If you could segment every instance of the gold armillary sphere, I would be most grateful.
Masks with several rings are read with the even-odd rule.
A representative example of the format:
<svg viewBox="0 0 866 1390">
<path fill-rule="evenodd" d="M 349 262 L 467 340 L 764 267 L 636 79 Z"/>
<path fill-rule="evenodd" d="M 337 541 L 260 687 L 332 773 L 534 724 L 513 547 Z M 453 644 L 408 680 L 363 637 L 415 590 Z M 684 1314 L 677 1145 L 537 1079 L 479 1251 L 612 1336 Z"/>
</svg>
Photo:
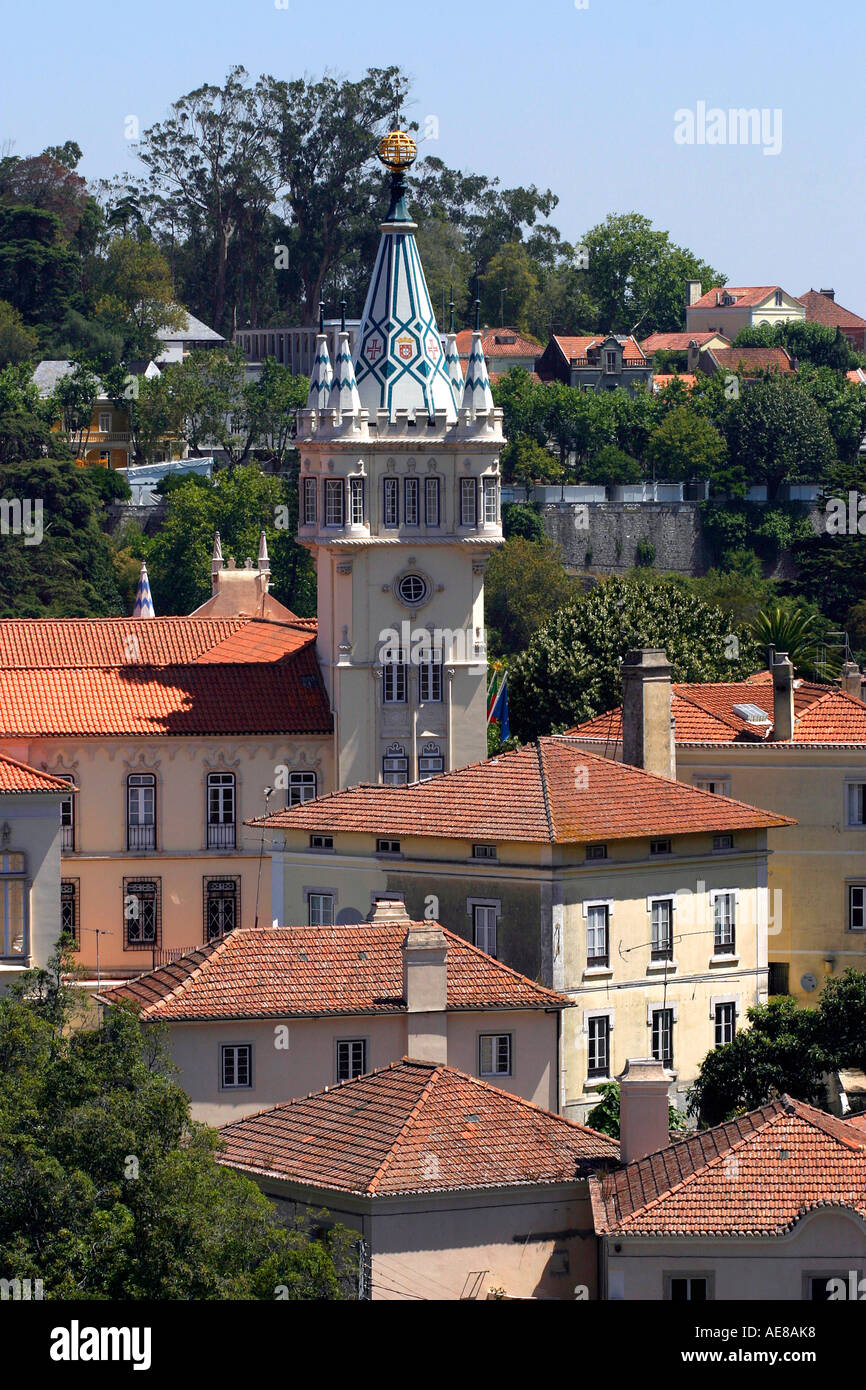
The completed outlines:
<svg viewBox="0 0 866 1390">
<path fill-rule="evenodd" d="M 385 166 L 396 172 L 402 171 L 411 166 L 417 156 L 417 146 L 414 140 L 405 132 L 401 130 L 394 130 L 382 138 L 378 146 L 378 157 Z"/>
</svg>

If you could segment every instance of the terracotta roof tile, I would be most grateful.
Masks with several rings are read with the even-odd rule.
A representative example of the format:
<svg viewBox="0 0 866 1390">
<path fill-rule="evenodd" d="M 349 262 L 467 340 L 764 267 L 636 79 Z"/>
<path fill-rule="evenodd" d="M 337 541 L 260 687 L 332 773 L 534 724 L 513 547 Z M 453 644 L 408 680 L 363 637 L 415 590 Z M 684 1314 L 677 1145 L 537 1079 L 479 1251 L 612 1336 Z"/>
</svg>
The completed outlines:
<svg viewBox="0 0 866 1390">
<path fill-rule="evenodd" d="M 521 334 L 515 329 L 506 328 L 487 328 L 482 331 L 482 347 L 486 359 L 514 357 L 534 357 L 543 350 L 543 345 L 537 340 Z M 456 335 L 456 345 L 459 357 L 468 360 L 472 342 L 473 330 L 465 329 Z"/>
<path fill-rule="evenodd" d="M 447 1066 L 405 1059 L 388 1068 L 229 1124 L 219 1131 L 223 1146 L 217 1161 L 234 1168 L 330 1190 L 346 1191 L 370 1197 L 510 1187 L 529 1184 L 572 1184 L 597 1166 L 617 1160 L 617 1142 Z"/>
<path fill-rule="evenodd" d="M 789 1229 L 805 1212 L 819 1205 L 846 1205 L 866 1217 L 866 1134 L 847 1123 L 785 1095 L 770 1104 L 713 1129 L 696 1133 L 658 1152 L 590 1182 L 596 1232 L 638 1236 L 777 1235 Z"/>
<path fill-rule="evenodd" d="M 790 373 L 794 370 L 791 358 L 787 351 L 780 347 L 754 347 L 709 348 L 709 352 L 718 365 L 734 372 L 744 372 L 769 370 L 784 373 Z"/>
<path fill-rule="evenodd" d="M 101 994 L 106 1003 L 132 1002 L 140 1007 L 142 1018 L 172 1020 L 404 1013 L 402 947 L 408 928 L 430 930 L 437 923 L 388 922 L 338 926 L 272 928 L 235 931 L 219 941 Z M 569 1000 L 515 972 L 444 928 L 447 945 L 447 1003 L 449 1010 L 544 1009 L 568 1007 Z"/>
<path fill-rule="evenodd" d="M 585 357 L 590 348 L 600 346 L 609 335 L 581 336 L 572 336 L 554 335 L 554 339 L 566 360 Z M 624 360 L 642 364 L 646 363 L 646 358 L 634 336 L 616 335 L 624 350 L 623 354 Z"/>
<path fill-rule="evenodd" d="M 703 309 L 722 307 L 736 307 L 732 305 L 724 306 L 717 305 L 716 298 L 717 294 L 722 293 L 735 297 L 737 307 L 755 307 L 759 305 L 771 294 L 784 287 L 774 285 L 751 287 L 734 287 L 726 285 L 714 287 L 708 290 L 693 304 L 687 307 Z"/>
<path fill-rule="evenodd" d="M 57 777 L 36 770 L 29 766 L 0 753 L 0 794 L 53 793 L 61 791 L 69 795 L 69 785 Z"/>
<path fill-rule="evenodd" d="M 641 350 L 648 356 L 655 352 L 664 350 L 675 351 L 687 351 L 690 343 L 695 342 L 700 346 L 712 339 L 724 336 L 712 330 L 697 330 L 693 332 L 661 332 L 651 334 L 640 343 Z"/>
<path fill-rule="evenodd" d="M 495 758 L 406 787 L 362 786 L 338 792 L 269 817 L 265 823 L 272 828 L 313 830 L 326 833 L 354 832 L 399 836 L 435 836 L 473 840 L 572 843 L 775 826 L 792 823 L 787 818 L 669 780 L 582 750 L 573 738 L 553 736 Z"/>
<path fill-rule="evenodd" d="M 812 290 L 798 297 L 800 302 L 806 307 L 806 320 L 820 323 L 826 326 L 859 329 L 866 329 L 866 319 L 843 307 L 827 295 L 819 291 Z"/>
</svg>

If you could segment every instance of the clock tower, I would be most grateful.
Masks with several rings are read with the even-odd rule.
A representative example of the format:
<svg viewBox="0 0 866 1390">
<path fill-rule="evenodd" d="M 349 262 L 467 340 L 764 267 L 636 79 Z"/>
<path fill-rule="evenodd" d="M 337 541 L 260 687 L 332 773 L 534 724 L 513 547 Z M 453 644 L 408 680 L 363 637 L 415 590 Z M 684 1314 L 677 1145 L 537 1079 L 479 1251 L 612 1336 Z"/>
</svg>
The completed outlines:
<svg viewBox="0 0 866 1390">
<path fill-rule="evenodd" d="M 504 444 L 501 412 L 494 407 L 476 312 L 476 327 L 464 382 L 452 331 L 443 347 L 405 201 L 405 173 L 417 155 L 415 143 L 404 131 L 394 131 L 379 142 L 379 159 L 391 172 L 391 198 L 353 358 L 344 324 L 335 363 L 330 363 L 326 337 L 321 330 L 307 408 L 299 412 L 300 494 L 298 539 L 315 555 L 318 581 L 318 653 L 334 716 L 335 789 L 364 782 L 404 784 L 486 758 L 487 669 L 484 624 L 484 572 L 491 549 L 501 544 L 499 453 Z"/>
</svg>

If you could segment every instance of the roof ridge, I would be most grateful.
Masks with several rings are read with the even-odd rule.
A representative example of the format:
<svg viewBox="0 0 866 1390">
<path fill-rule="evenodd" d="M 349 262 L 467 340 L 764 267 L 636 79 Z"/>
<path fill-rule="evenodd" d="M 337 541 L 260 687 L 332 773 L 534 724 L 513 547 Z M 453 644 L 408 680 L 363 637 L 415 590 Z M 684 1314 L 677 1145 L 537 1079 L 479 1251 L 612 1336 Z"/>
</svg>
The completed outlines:
<svg viewBox="0 0 866 1390">
<path fill-rule="evenodd" d="M 551 843 L 556 843 L 556 833 L 544 761 L 542 740 L 538 738 L 535 743 L 543 801 L 548 827 L 548 838 Z"/>
<path fill-rule="evenodd" d="M 388 1168 L 396 1159 L 396 1152 L 414 1125 L 424 1105 L 432 1092 L 432 1088 L 444 1069 L 444 1064 L 431 1064 L 433 1068 L 418 1098 L 393 1141 L 389 1146 L 379 1167 L 366 1185 L 365 1191 L 373 1195 L 383 1179 Z M 398 1065 L 421 1060 L 404 1057 Z"/>
<path fill-rule="evenodd" d="M 475 956 L 483 959 L 488 968 L 493 968 L 497 973 L 505 974 L 530 985 L 541 993 L 559 1000 L 566 1000 L 567 996 L 556 991 L 533 980 L 494 957 L 455 932 L 440 923 L 436 923 L 450 940 L 454 941 L 459 947 Z M 568 1000 L 569 1006 L 572 1001 Z"/>
<path fill-rule="evenodd" d="M 139 1010 L 142 1017 L 158 1004 L 162 1005 L 182 994 L 193 979 L 197 978 L 204 967 L 215 956 L 222 953 L 233 936 L 232 931 L 214 941 L 206 943 L 164 965 L 153 968 L 136 977 L 126 985 L 114 986 L 112 990 L 106 991 L 107 995 L 122 990 L 158 974 L 196 955 L 201 955 L 202 959 L 170 990 L 156 1001 L 152 1001 Z"/>
</svg>

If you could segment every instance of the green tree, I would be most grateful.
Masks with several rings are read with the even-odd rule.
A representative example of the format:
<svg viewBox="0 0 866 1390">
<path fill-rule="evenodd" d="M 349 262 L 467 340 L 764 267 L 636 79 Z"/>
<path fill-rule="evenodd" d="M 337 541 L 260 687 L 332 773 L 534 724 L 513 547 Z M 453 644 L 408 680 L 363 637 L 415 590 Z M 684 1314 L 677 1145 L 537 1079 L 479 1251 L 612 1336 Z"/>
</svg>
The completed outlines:
<svg viewBox="0 0 866 1390">
<path fill-rule="evenodd" d="M 558 549 L 546 536 L 534 542 L 517 536 L 509 540 L 491 554 L 485 578 L 485 616 L 490 645 L 495 651 L 510 654 L 524 651 L 538 628 L 572 597 L 575 587 L 564 571 Z"/>
<path fill-rule="evenodd" d="M 187 314 L 173 302 L 173 288 L 168 264 L 156 244 L 150 240 L 121 235 L 111 240 L 102 268 L 102 289 L 95 306 L 96 321 L 121 340 L 123 357 L 127 359 L 156 357 L 161 346 L 156 332 L 162 327 L 180 330 L 186 326 Z"/>
<path fill-rule="evenodd" d="M 536 504 L 506 503 L 502 504 L 502 518 L 503 532 L 506 540 L 516 537 L 535 542 L 543 541 L 546 534 L 540 510 Z"/>
<path fill-rule="evenodd" d="M 711 478 L 724 461 L 726 454 L 726 444 L 724 438 L 710 421 L 685 406 L 680 406 L 668 413 L 650 436 L 647 453 L 658 477 L 675 481 L 686 481 Z"/>
<path fill-rule="evenodd" d="M 769 498 L 775 498 L 782 483 L 820 480 L 824 472 L 836 461 L 837 455 L 825 414 L 806 391 L 794 382 L 776 375 L 771 375 L 748 386 L 733 404 L 727 421 L 726 434 L 731 460 L 746 469 L 753 481 L 767 483 Z"/>
<path fill-rule="evenodd" d="M 559 462 L 551 452 L 526 436 L 520 435 L 507 443 L 501 454 L 501 462 L 504 481 L 525 487 L 528 499 L 531 486 L 535 483 L 550 483 L 559 481 L 563 471 Z"/>
<path fill-rule="evenodd" d="M 46 409 L 32 380 L 29 364 L 23 363 L 18 365 L 12 364 L 0 369 L 0 467 L 39 458 L 51 451 L 61 456 L 70 454 L 63 440 L 50 429 L 50 413 Z"/>
<path fill-rule="evenodd" d="M 644 469 L 641 463 L 615 444 L 606 444 L 595 453 L 588 464 L 584 465 L 581 475 L 583 481 L 591 485 L 619 485 L 639 482 L 644 477 Z"/>
<path fill-rule="evenodd" d="M 524 245 L 519 242 L 510 242 L 502 246 L 490 260 L 481 281 L 482 315 L 486 323 L 513 326 L 523 333 L 528 333 L 536 310 L 539 292 L 539 279 L 532 259 Z"/>
<path fill-rule="evenodd" d="M 512 727 L 523 741 L 574 726 L 620 702 L 620 663 L 629 650 L 645 647 L 664 647 L 676 682 L 693 682 L 741 679 L 760 665 L 753 641 L 720 611 L 696 600 L 689 587 L 675 578 L 658 576 L 650 582 L 612 577 L 564 607 L 536 632 L 526 652 L 512 662 L 509 686 Z"/>
<path fill-rule="evenodd" d="M 618 1082 L 612 1081 L 602 1085 L 597 1089 L 600 1099 L 586 1117 L 586 1125 L 617 1140 L 620 1136 L 620 1087 Z M 685 1116 L 674 1107 L 669 1105 L 668 1110 L 668 1130 L 680 1131 L 685 1128 Z"/>
<path fill-rule="evenodd" d="M 0 299 L 0 368 L 13 364 L 24 362 L 36 356 L 38 348 L 38 338 L 35 332 L 26 326 L 19 312 L 10 304 Z"/>
<path fill-rule="evenodd" d="M 771 644 L 777 652 L 786 652 L 798 673 L 815 676 L 816 653 L 820 638 L 815 614 L 789 604 L 778 604 L 759 613 L 751 624 L 751 633 L 760 646 L 766 650 Z"/>
</svg>

